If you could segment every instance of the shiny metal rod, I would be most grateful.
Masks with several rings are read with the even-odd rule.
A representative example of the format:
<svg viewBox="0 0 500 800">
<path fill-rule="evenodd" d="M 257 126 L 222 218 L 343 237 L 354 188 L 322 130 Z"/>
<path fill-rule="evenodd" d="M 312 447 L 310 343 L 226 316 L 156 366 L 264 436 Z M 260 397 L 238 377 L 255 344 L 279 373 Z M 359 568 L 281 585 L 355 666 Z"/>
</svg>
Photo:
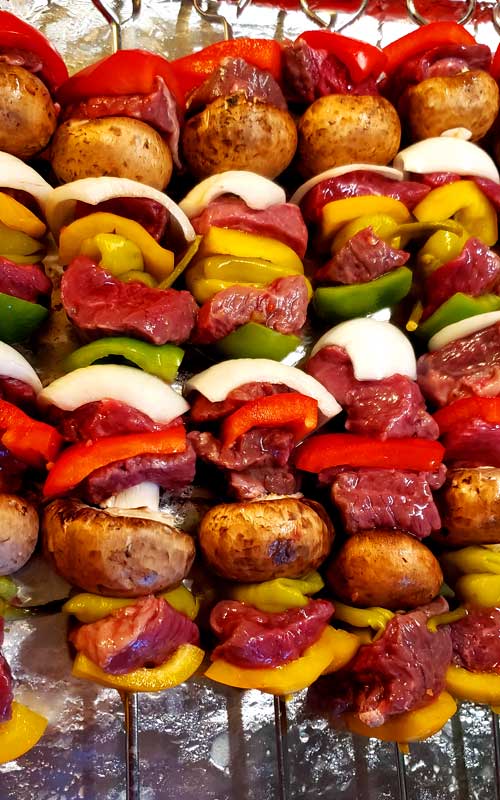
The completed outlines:
<svg viewBox="0 0 500 800">
<path fill-rule="evenodd" d="M 138 694 L 125 692 L 122 696 L 125 718 L 126 742 L 126 800 L 140 800 L 140 767 L 138 737 L 138 718 L 139 714 L 138 705 Z"/>
<path fill-rule="evenodd" d="M 493 744 L 495 763 L 495 784 L 497 800 L 500 800 L 500 723 L 498 714 L 492 711 Z"/>
<path fill-rule="evenodd" d="M 274 696 L 274 707 L 275 727 L 276 747 L 278 774 L 278 791 L 277 796 L 278 800 L 290 800 L 290 780 L 288 758 L 288 728 L 286 702 L 282 697 Z"/>
<path fill-rule="evenodd" d="M 408 794 L 406 776 L 405 756 L 401 751 L 397 743 L 394 744 L 395 750 L 397 769 L 399 792 L 399 796 L 400 800 L 408 800 Z"/>
</svg>

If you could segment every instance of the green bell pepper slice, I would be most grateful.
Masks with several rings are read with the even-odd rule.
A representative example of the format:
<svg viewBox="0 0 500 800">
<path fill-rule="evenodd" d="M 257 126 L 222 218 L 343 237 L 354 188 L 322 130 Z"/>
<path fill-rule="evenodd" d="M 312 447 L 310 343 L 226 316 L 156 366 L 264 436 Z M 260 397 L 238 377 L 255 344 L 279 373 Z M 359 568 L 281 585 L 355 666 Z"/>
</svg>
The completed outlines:
<svg viewBox="0 0 500 800">
<path fill-rule="evenodd" d="M 48 309 L 41 305 L 17 298 L 0 292 L 0 340 L 9 343 L 21 342 L 29 338 L 33 332 L 37 329 L 48 316 Z"/>
<path fill-rule="evenodd" d="M 147 372 L 156 376 L 169 383 L 175 380 L 180 365 L 185 352 L 180 348 L 169 344 L 158 346 L 126 337 L 110 337 L 97 340 L 74 351 L 63 361 L 63 368 L 67 372 L 90 365 L 97 361 L 110 356 L 120 356 Z"/>
<path fill-rule="evenodd" d="M 411 289 L 412 281 L 412 271 L 406 267 L 400 267 L 372 281 L 354 285 L 347 285 L 328 287 L 321 287 L 315 290 L 313 303 L 316 313 L 322 319 L 333 321 L 340 319 L 349 319 L 369 314 L 384 308 L 393 306 L 406 296 Z"/>
<path fill-rule="evenodd" d="M 282 334 L 258 323 L 250 322 L 243 325 L 216 343 L 217 349 L 227 358 L 267 358 L 277 361 L 281 361 L 301 344 L 301 340 L 298 336 Z"/>
<path fill-rule="evenodd" d="M 474 298 L 460 292 L 455 294 L 441 305 L 432 315 L 416 328 L 415 333 L 420 337 L 424 339 L 429 339 L 443 328 L 451 324 L 476 315 L 494 311 L 500 310 L 500 296 L 489 294 Z"/>
</svg>

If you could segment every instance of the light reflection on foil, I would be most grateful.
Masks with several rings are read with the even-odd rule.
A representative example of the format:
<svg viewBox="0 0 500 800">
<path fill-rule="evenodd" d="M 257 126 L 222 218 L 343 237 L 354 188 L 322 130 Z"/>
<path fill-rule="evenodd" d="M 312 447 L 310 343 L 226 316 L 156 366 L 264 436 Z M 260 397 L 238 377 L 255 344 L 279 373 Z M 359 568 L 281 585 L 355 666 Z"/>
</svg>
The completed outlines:
<svg viewBox="0 0 500 800">
<path fill-rule="evenodd" d="M 65 619 L 59 614 L 8 623 L 4 648 L 16 680 L 16 698 L 48 717 L 50 725 L 41 743 L 19 761 L 0 766 L 0 799 L 10 800 L 125 800 L 123 713 L 118 693 L 71 678 Z M 213 685 L 201 677 L 161 695 L 145 695 L 140 697 L 140 744 L 143 800 L 271 800 L 277 797 L 276 749 L 272 698 L 255 691 L 243 692 Z M 308 719 L 304 706 L 305 692 L 288 702 L 291 798 L 314 800 L 378 800 L 399 798 L 397 771 L 393 745 L 372 740 L 368 742 L 330 729 L 324 718 Z M 454 720 L 428 742 L 412 745 L 410 756 L 405 759 L 408 796 L 413 800 L 468 800 L 488 800 L 495 795 L 491 719 L 487 709 L 464 705 Z M 111 38 L 107 26 L 89 0 L 68 0 L 48 3 L 41 0 L 0 0 L 0 6 L 41 28 L 62 53 L 71 72 L 110 52 Z M 220 38 L 220 30 L 199 19 L 188 1 L 179 3 L 146 1 L 138 21 L 123 25 L 124 47 L 144 47 L 171 57 L 187 54 Z M 213 4 L 230 20 L 236 35 L 291 38 L 311 26 L 301 12 L 284 13 L 270 6 L 251 5 L 237 21 L 235 4 Z M 384 45 L 414 27 L 408 22 L 396 20 L 382 22 L 365 16 L 345 32 Z M 496 48 L 497 38 L 490 23 L 468 26 L 480 40 Z M 125 20 L 132 10 L 126 3 L 113 5 Z M 179 516 L 189 510 L 188 498 L 186 508 L 175 509 Z M 340 13 L 339 24 L 348 18 Z"/>
</svg>

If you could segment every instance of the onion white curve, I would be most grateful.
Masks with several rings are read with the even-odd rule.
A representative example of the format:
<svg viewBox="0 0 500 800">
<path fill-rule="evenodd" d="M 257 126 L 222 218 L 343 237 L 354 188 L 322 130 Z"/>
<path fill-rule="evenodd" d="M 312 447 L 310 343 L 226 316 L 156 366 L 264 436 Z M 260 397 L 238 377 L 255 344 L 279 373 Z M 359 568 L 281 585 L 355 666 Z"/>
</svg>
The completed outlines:
<svg viewBox="0 0 500 800">
<path fill-rule="evenodd" d="M 439 331 L 429 340 L 428 345 L 429 350 L 434 351 L 442 348 L 454 341 L 466 337 L 484 329 L 500 321 L 500 311 L 494 311 L 472 316 L 451 324 L 443 328 Z"/>
<path fill-rule="evenodd" d="M 473 143 L 460 138 L 440 136 L 427 139 L 418 142 L 399 152 L 394 159 L 393 166 L 407 173 L 426 174 L 436 172 L 448 172 L 467 176 L 487 178 L 495 182 L 500 182 L 499 172 L 492 159 L 484 150 Z"/>
<path fill-rule="evenodd" d="M 11 378 L 22 381 L 32 387 L 37 395 L 42 389 L 42 384 L 36 372 L 26 359 L 16 350 L 12 347 L 4 342 L 0 342 L 0 376 Z"/>
<path fill-rule="evenodd" d="M 202 181 L 193 188 L 179 204 L 179 206 L 189 219 L 200 215 L 210 203 L 223 195 L 228 194 L 234 195 L 242 199 L 249 208 L 257 210 L 264 210 L 274 205 L 286 203 L 286 194 L 282 188 L 269 179 L 249 171 L 232 170 L 211 176 Z"/>
</svg>

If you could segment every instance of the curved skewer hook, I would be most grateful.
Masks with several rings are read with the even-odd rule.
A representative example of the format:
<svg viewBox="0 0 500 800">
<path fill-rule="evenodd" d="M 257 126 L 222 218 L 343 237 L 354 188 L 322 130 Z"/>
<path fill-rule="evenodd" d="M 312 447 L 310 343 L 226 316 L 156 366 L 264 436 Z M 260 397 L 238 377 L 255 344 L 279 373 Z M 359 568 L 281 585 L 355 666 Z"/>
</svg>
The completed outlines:
<svg viewBox="0 0 500 800">
<path fill-rule="evenodd" d="M 305 15 L 320 27 L 326 29 L 331 29 L 335 24 L 338 15 L 336 11 L 331 12 L 328 19 L 323 19 L 317 12 L 310 8 L 308 0 L 299 0 L 300 6 Z"/>
<path fill-rule="evenodd" d="M 417 11 L 415 4 L 415 0 L 406 0 L 406 4 L 408 12 L 412 20 L 416 22 L 419 25 L 424 25 L 430 22 Z M 459 24 L 464 24 L 469 21 L 475 12 L 477 0 L 467 0 L 466 10 L 462 17 L 456 22 Z M 495 24 L 495 11 L 497 11 L 497 5 L 493 12 L 493 20 Z"/>
<path fill-rule="evenodd" d="M 492 18 L 493 24 L 497 32 L 500 33 L 500 0 L 498 0 L 494 7 L 492 11 Z"/>
<path fill-rule="evenodd" d="M 114 53 L 122 49 L 122 41 L 121 22 L 118 16 L 101 0 L 92 0 L 93 4 L 104 18 L 111 28 L 112 42 L 112 52 Z"/>
<path fill-rule="evenodd" d="M 365 12 L 367 8 L 369 0 L 362 0 L 357 10 L 344 24 L 339 27 L 335 29 L 338 34 L 347 28 L 361 17 Z"/>
<path fill-rule="evenodd" d="M 215 12 L 211 12 L 202 8 L 200 0 L 192 0 L 193 6 L 200 17 L 211 23 L 219 23 L 223 25 L 223 32 L 224 40 L 229 40 L 233 39 L 233 35 L 232 26 L 224 16 Z M 251 0 L 247 0 L 247 4 Z"/>
</svg>

